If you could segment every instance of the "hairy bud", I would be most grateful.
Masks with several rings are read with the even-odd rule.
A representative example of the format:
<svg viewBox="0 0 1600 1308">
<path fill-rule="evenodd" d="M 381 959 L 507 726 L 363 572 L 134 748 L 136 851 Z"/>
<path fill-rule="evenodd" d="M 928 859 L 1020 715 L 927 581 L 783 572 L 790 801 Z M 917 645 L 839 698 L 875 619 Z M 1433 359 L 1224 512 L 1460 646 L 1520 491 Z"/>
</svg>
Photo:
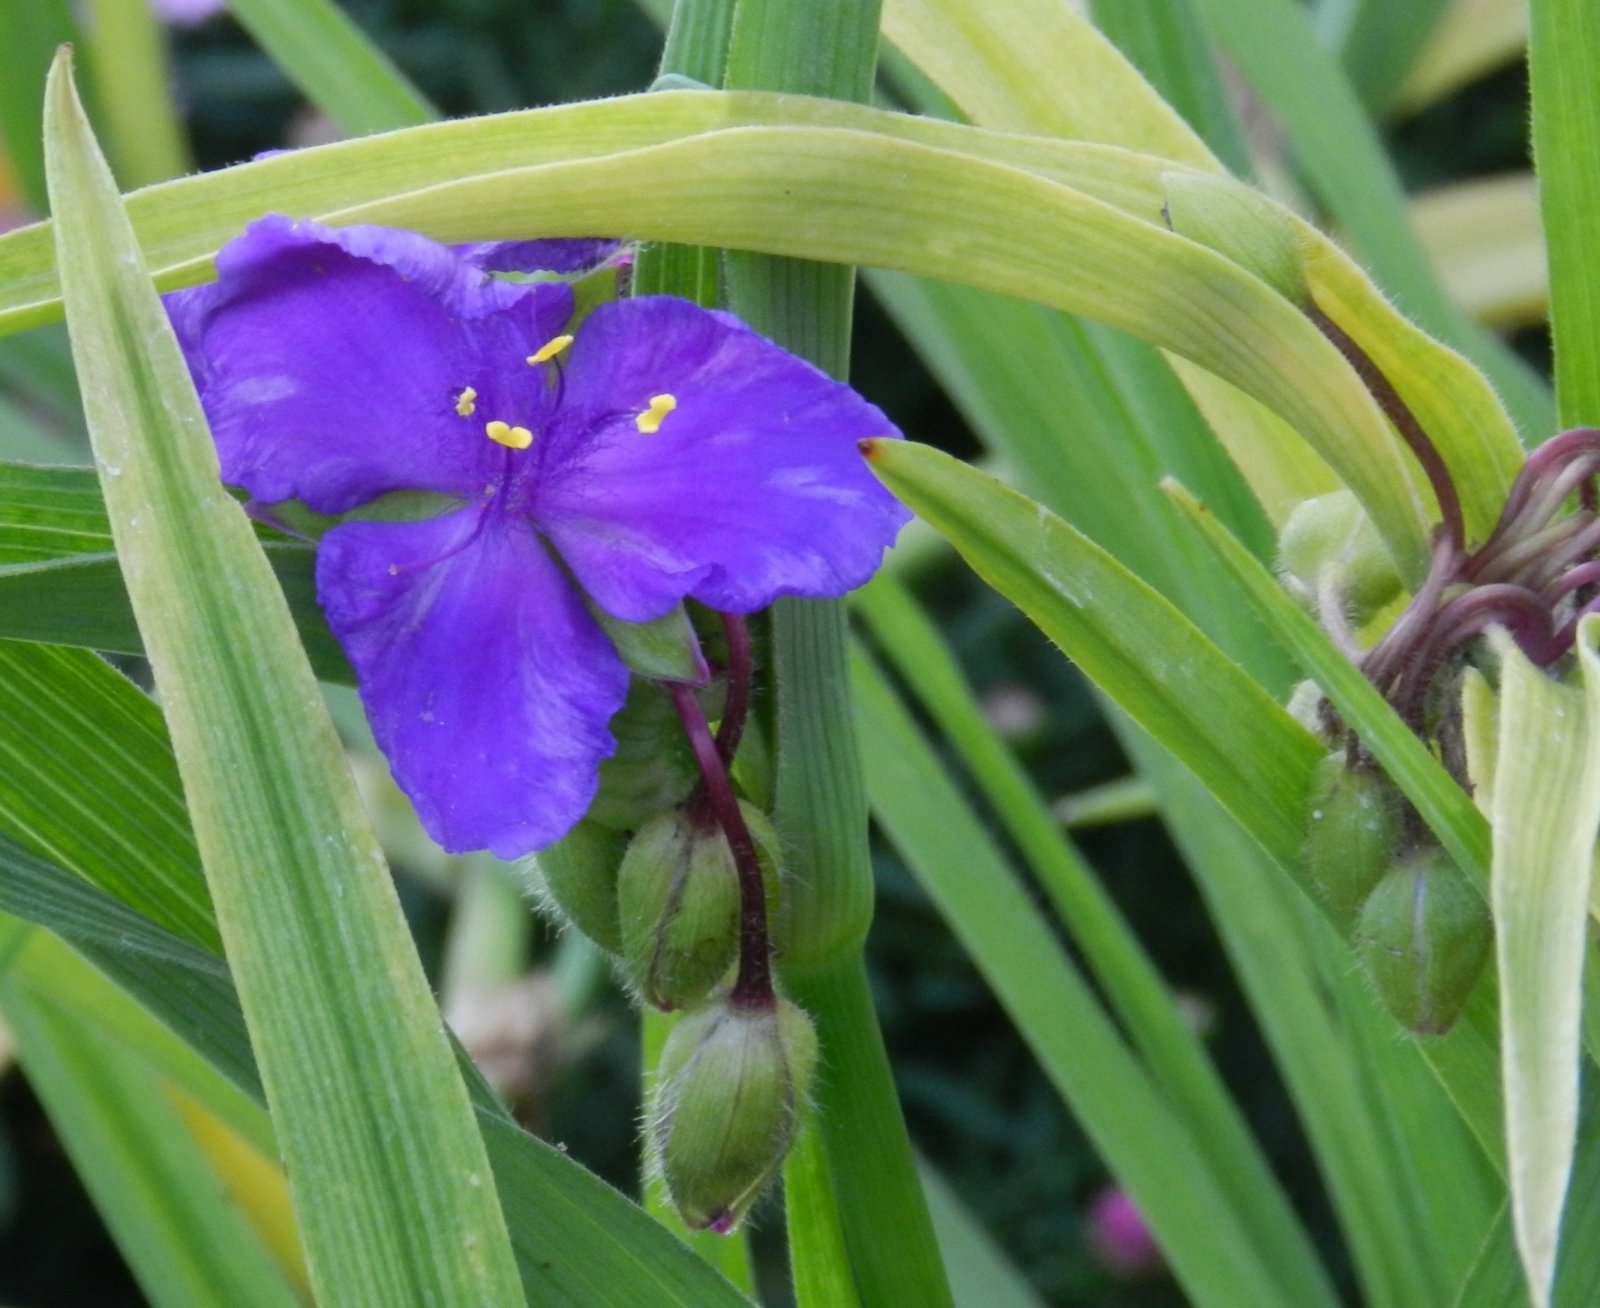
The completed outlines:
<svg viewBox="0 0 1600 1308">
<path fill-rule="evenodd" d="M 618 917 L 617 878 L 626 843 L 626 835 L 585 819 L 576 825 L 564 838 L 534 856 L 543 901 L 561 918 L 611 954 L 622 953 L 622 936 Z"/>
<path fill-rule="evenodd" d="M 1351 491 L 1339 490 L 1301 502 L 1292 512 L 1280 535 L 1279 562 L 1287 590 L 1314 611 L 1327 588 L 1358 625 L 1400 593 L 1402 582 L 1371 520 Z"/>
<path fill-rule="evenodd" d="M 1353 914 L 1379 883 L 1389 867 L 1400 838 L 1400 813 L 1398 797 L 1393 785 L 1380 771 L 1348 768 L 1343 750 L 1327 754 L 1312 771 L 1307 835 L 1302 852 L 1307 877 L 1325 901 L 1341 913 Z"/>
<path fill-rule="evenodd" d="M 671 1033 L 663 1051 L 648 1129 L 651 1152 L 675 1207 L 690 1228 L 732 1232 L 783 1163 L 797 1131 L 816 1065 L 817 1042 L 813 1024 L 803 1011 L 782 997 L 757 1009 L 738 1006 L 721 996 L 684 1016 Z"/>
<path fill-rule="evenodd" d="M 719 827 L 702 829 L 680 809 L 657 816 L 637 833 L 621 863 L 617 883 L 623 957 L 628 977 L 645 1001 L 664 1011 L 698 1003 L 723 979 L 738 957 L 741 902 L 738 872 L 730 845 Z M 777 888 L 775 835 L 764 814 L 743 803 L 740 809 L 757 845 L 772 916 Z"/>
<path fill-rule="evenodd" d="M 1386 874 L 1364 906 L 1358 923 L 1357 946 L 1362 963 L 1385 1005 L 1400 1023 L 1415 1034 L 1443 1034 L 1454 1024 L 1485 966 L 1492 946 L 1492 925 L 1487 906 L 1452 861 L 1439 848 L 1428 848 L 1404 857 Z"/>
</svg>

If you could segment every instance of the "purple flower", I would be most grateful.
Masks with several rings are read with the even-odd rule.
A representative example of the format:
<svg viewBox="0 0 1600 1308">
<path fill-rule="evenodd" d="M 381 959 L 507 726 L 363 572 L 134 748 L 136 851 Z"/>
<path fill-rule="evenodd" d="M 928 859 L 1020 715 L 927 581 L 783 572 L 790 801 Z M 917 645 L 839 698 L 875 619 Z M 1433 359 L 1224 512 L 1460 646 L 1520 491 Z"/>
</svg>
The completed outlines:
<svg viewBox="0 0 1600 1308">
<path fill-rule="evenodd" d="M 486 274 L 481 246 L 457 252 L 412 233 L 374 227 L 329 228 L 273 216 L 256 223 L 218 255 L 218 282 L 167 298 L 218 446 L 224 478 L 263 503 L 297 499 L 323 514 L 343 514 L 395 490 L 446 495 L 454 507 L 423 521 L 346 520 L 322 538 L 317 563 L 318 597 L 354 668 L 376 738 L 430 833 L 451 852 L 484 847 L 515 858 L 558 839 L 585 811 L 596 790 L 598 763 L 616 748 L 606 724 L 625 698 L 629 674 L 582 597 L 624 622 L 654 620 L 687 596 L 722 611 L 753 612 L 781 596 L 837 596 L 867 580 L 908 515 L 874 480 L 855 450 L 858 438 L 896 433 L 877 408 L 732 318 L 668 296 L 605 303 L 572 329 L 573 293 L 564 281 L 512 282 Z"/>
</svg>

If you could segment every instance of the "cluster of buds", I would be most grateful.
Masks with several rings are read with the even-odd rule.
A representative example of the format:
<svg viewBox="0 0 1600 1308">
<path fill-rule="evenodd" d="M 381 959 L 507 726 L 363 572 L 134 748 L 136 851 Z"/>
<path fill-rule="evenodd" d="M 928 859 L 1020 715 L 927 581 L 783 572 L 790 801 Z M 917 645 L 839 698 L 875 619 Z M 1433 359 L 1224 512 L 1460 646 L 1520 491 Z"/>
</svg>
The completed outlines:
<svg viewBox="0 0 1600 1308">
<path fill-rule="evenodd" d="M 620 976 L 641 1004 L 681 1014 L 664 1047 L 645 1129 L 650 1162 L 686 1225 L 726 1233 L 734 1229 L 781 1167 L 799 1127 L 816 1063 L 817 1039 L 808 1015 L 776 991 L 773 974 L 777 951 L 771 930 L 782 882 L 779 842 L 767 814 L 736 794 L 730 768 L 750 709 L 753 667 L 749 630 L 742 618 L 722 614 L 723 676 L 699 686 L 688 680 L 638 678 L 627 708 L 613 723 L 620 750 L 602 771 L 602 792 L 585 820 L 536 859 L 545 901 L 558 915 L 613 956 Z M 707 719 L 708 705 L 720 719 L 714 735 Z"/>
<path fill-rule="evenodd" d="M 1338 914 L 1355 917 L 1357 951 L 1363 967 L 1385 1006 L 1406 1029 L 1421 1036 L 1448 1032 L 1462 1010 L 1489 959 L 1493 930 L 1486 904 L 1443 850 L 1417 835 L 1400 791 L 1358 750 L 1340 749 L 1321 759 L 1313 775 L 1304 862 L 1310 883 Z"/>
<path fill-rule="evenodd" d="M 1286 587 L 1297 596 L 1464 788 L 1470 789 L 1461 701 L 1462 675 L 1482 654 L 1481 636 L 1491 627 L 1503 627 L 1533 664 L 1551 669 L 1571 652 L 1580 620 L 1600 607 L 1600 430 L 1578 429 L 1558 434 L 1529 456 L 1510 489 L 1498 522 L 1481 545 L 1467 542 L 1459 497 L 1443 460 L 1396 390 L 1354 341 L 1312 305 L 1307 312 L 1356 369 L 1430 478 L 1441 512 L 1426 577 L 1377 639 L 1364 645 L 1362 631 L 1400 592 L 1399 580 L 1367 518 L 1347 491 L 1306 502 L 1289 520 L 1279 545 Z M 1335 746 L 1312 779 L 1305 857 L 1307 877 L 1336 913 L 1355 915 L 1357 952 L 1379 995 L 1401 1023 L 1420 1035 L 1448 1031 L 1487 964 L 1494 930 L 1484 899 L 1430 837 L 1419 817 L 1356 736 L 1319 701 L 1312 722 Z"/>
<path fill-rule="evenodd" d="M 1279 563 L 1284 583 L 1460 784 L 1470 791 L 1461 700 L 1462 676 L 1474 661 L 1493 677 L 1480 637 L 1491 627 L 1503 627 L 1533 664 L 1551 670 L 1571 652 L 1582 617 L 1600 608 L 1600 429 L 1577 429 L 1558 434 L 1528 456 L 1487 539 L 1469 542 L 1459 494 L 1440 451 L 1381 367 L 1313 298 L 1300 237 L 1284 210 L 1231 180 L 1176 171 L 1162 175 L 1165 220 L 1175 231 L 1229 258 L 1295 304 L 1347 361 L 1421 467 L 1440 507 L 1427 575 L 1401 607 L 1402 584 L 1377 533 L 1352 492 L 1342 491 L 1308 500 L 1292 514 L 1280 537 Z M 1331 748 L 1312 778 L 1304 856 L 1306 877 L 1336 914 L 1354 922 L 1357 952 L 1383 1001 L 1406 1027 L 1418 1033 L 1442 1033 L 1456 1019 L 1488 961 L 1493 926 L 1483 898 L 1433 840 L 1418 814 L 1382 771 L 1364 744 L 1311 686 L 1290 706 Z"/>
</svg>

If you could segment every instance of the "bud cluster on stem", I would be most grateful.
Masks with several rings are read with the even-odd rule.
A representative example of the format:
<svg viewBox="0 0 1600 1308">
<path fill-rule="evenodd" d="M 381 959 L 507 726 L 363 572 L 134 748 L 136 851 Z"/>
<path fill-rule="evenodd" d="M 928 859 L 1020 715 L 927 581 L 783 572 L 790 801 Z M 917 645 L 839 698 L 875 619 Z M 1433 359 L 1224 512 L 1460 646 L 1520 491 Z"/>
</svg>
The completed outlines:
<svg viewBox="0 0 1600 1308">
<path fill-rule="evenodd" d="M 1577 429 L 1559 434 L 1531 454 L 1516 477 L 1494 528 L 1482 543 L 1469 542 L 1459 495 L 1445 461 L 1399 392 L 1354 338 L 1309 300 L 1306 314 L 1345 357 L 1416 457 L 1432 486 L 1440 511 L 1427 573 L 1405 607 L 1370 648 L 1362 649 L 1356 630 L 1389 595 L 1390 568 L 1370 550 L 1370 525 L 1349 522 L 1350 504 L 1334 495 L 1302 505 L 1282 533 L 1280 562 L 1286 581 L 1412 730 L 1432 745 L 1453 777 L 1469 788 L 1458 683 L 1478 638 L 1491 627 L 1503 627 L 1533 663 L 1550 669 L 1572 650 L 1580 619 L 1600 606 L 1600 429 Z M 1335 748 L 1312 775 L 1304 860 L 1308 880 L 1337 913 L 1354 916 L 1359 957 L 1380 996 L 1401 1023 L 1417 1034 L 1442 1034 L 1460 1013 L 1489 956 L 1493 925 L 1482 898 L 1430 836 L 1416 811 L 1381 770 L 1360 739 L 1324 706 L 1312 715 Z"/>
</svg>

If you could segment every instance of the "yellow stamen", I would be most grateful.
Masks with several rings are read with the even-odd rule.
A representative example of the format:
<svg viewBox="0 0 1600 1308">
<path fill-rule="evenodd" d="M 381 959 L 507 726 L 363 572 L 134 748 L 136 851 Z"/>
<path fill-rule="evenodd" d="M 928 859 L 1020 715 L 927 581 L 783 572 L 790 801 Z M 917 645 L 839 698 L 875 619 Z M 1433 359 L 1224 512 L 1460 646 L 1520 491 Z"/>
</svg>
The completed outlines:
<svg viewBox="0 0 1600 1308">
<path fill-rule="evenodd" d="M 497 420 L 486 423 L 485 433 L 488 438 L 511 449 L 527 449 L 532 443 L 534 437 L 528 428 L 509 425 L 502 421 Z"/>
<path fill-rule="evenodd" d="M 676 398 L 670 394 L 659 394 L 650 399 L 648 409 L 637 417 L 636 426 L 639 432 L 646 434 L 656 433 L 667 415 L 675 410 L 677 406 Z"/>
<path fill-rule="evenodd" d="M 544 363 L 557 356 L 570 346 L 574 338 L 571 334 L 563 334 L 554 337 L 540 348 L 533 354 L 527 357 L 527 363 L 535 366 Z"/>
<path fill-rule="evenodd" d="M 475 389 L 469 386 L 461 391 L 456 400 L 455 409 L 458 415 L 465 417 L 471 416 L 475 412 L 477 393 Z"/>
</svg>

